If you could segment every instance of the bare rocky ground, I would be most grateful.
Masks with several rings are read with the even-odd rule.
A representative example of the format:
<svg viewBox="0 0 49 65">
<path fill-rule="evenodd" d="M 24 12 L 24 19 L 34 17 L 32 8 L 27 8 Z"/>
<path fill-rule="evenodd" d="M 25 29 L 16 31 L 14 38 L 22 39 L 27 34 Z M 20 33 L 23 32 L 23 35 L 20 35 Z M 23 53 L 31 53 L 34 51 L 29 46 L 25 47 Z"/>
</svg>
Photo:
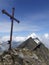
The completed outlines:
<svg viewBox="0 0 49 65">
<path fill-rule="evenodd" d="M 46 61 L 43 57 L 41 53 L 41 58 L 39 54 L 39 57 L 37 53 L 36 55 L 36 51 L 33 51 L 33 52 L 26 48 L 22 48 L 24 49 L 13 49 L 9 52 L 8 50 L 8 52 L 4 52 L 3 55 L 0 56 L 0 65 L 49 65 L 46 63 L 48 62 L 49 64 L 49 58 L 48 60 L 47 62 L 47 56 L 46 59 Z"/>
<path fill-rule="evenodd" d="M 41 42 L 41 45 L 39 47 L 37 46 L 37 47 L 35 46 L 36 48 L 33 51 L 31 47 L 32 47 L 32 44 L 29 44 L 29 45 L 26 44 L 24 46 L 22 45 L 23 47 L 20 48 L 16 48 L 9 51 L 5 51 L 3 54 L 0 55 L 0 65 L 49 65 L 49 51 Z M 28 40 L 27 40 L 27 43 L 32 43 L 30 41 L 28 42 Z M 29 39 L 30 40 L 30 39 Z M 32 40 L 32 39 L 31 40 Z"/>
</svg>

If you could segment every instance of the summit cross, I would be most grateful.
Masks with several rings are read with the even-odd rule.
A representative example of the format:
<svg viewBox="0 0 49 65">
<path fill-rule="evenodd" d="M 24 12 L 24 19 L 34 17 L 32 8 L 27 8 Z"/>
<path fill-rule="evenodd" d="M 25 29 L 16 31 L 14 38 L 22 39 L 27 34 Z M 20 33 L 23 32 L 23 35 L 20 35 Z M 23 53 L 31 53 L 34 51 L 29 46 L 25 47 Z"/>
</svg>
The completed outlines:
<svg viewBox="0 0 49 65">
<path fill-rule="evenodd" d="M 10 17 L 11 21 L 11 27 L 10 38 L 9 45 L 10 43 L 9 50 L 11 50 L 11 48 L 12 39 L 13 27 L 13 23 L 14 19 L 17 23 L 19 23 L 19 19 L 18 21 L 14 16 L 14 12 L 15 8 L 12 8 L 12 15 L 7 12 L 7 11 L 3 9 L 2 12 L 4 14 L 5 14 Z"/>
</svg>

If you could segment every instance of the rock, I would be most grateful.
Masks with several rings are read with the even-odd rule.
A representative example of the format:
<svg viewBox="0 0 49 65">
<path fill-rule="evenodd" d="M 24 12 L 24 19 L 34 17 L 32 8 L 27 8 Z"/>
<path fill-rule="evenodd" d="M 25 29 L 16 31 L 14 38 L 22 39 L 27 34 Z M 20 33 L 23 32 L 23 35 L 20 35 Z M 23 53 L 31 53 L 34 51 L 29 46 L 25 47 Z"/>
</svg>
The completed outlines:
<svg viewBox="0 0 49 65">
<path fill-rule="evenodd" d="M 25 41 L 23 45 L 21 43 L 22 47 L 19 48 L 16 48 L 9 51 L 4 51 L 3 54 L 0 55 L 0 65 L 49 65 L 49 50 L 41 43 L 40 47 L 38 47 L 36 43 L 34 43 L 34 41 L 31 38 L 28 39 L 27 42 Z M 35 50 L 31 50 L 37 46 L 37 48 Z M 34 46 L 34 47 L 31 47 Z M 33 45 L 33 44 L 35 44 Z"/>
</svg>

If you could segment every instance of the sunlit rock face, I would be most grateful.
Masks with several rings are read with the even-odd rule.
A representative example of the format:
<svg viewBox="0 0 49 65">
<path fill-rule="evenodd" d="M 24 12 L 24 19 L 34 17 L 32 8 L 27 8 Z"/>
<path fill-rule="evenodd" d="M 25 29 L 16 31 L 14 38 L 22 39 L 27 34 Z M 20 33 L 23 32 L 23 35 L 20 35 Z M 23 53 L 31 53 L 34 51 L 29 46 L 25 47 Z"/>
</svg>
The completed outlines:
<svg viewBox="0 0 49 65">
<path fill-rule="evenodd" d="M 38 44 L 41 42 L 38 38 L 34 38 L 34 41 Z"/>
<path fill-rule="evenodd" d="M 31 50 L 38 44 L 34 41 L 35 40 L 30 37 L 29 39 L 28 39 L 18 46 L 20 48 L 27 48 Z"/>
</svg>

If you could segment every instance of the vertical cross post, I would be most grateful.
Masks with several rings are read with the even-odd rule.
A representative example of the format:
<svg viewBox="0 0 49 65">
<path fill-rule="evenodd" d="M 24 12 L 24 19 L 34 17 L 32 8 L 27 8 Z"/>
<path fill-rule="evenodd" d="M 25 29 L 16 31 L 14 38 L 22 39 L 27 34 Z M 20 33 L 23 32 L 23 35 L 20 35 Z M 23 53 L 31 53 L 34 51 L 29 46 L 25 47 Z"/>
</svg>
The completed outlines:
<svg viewBox="0 0 49 65">
<path fill-rule="evenodd" d="M 13 26 L 13 18 L 11 18 L 11 27 L 10 38 L 10 43 L 9 50 L 11 50 L 11 46 L 12 38 Z M 12 8 L 12 17 L 14 17 L 14 10 L 16 9 Z"/>
</svg>

